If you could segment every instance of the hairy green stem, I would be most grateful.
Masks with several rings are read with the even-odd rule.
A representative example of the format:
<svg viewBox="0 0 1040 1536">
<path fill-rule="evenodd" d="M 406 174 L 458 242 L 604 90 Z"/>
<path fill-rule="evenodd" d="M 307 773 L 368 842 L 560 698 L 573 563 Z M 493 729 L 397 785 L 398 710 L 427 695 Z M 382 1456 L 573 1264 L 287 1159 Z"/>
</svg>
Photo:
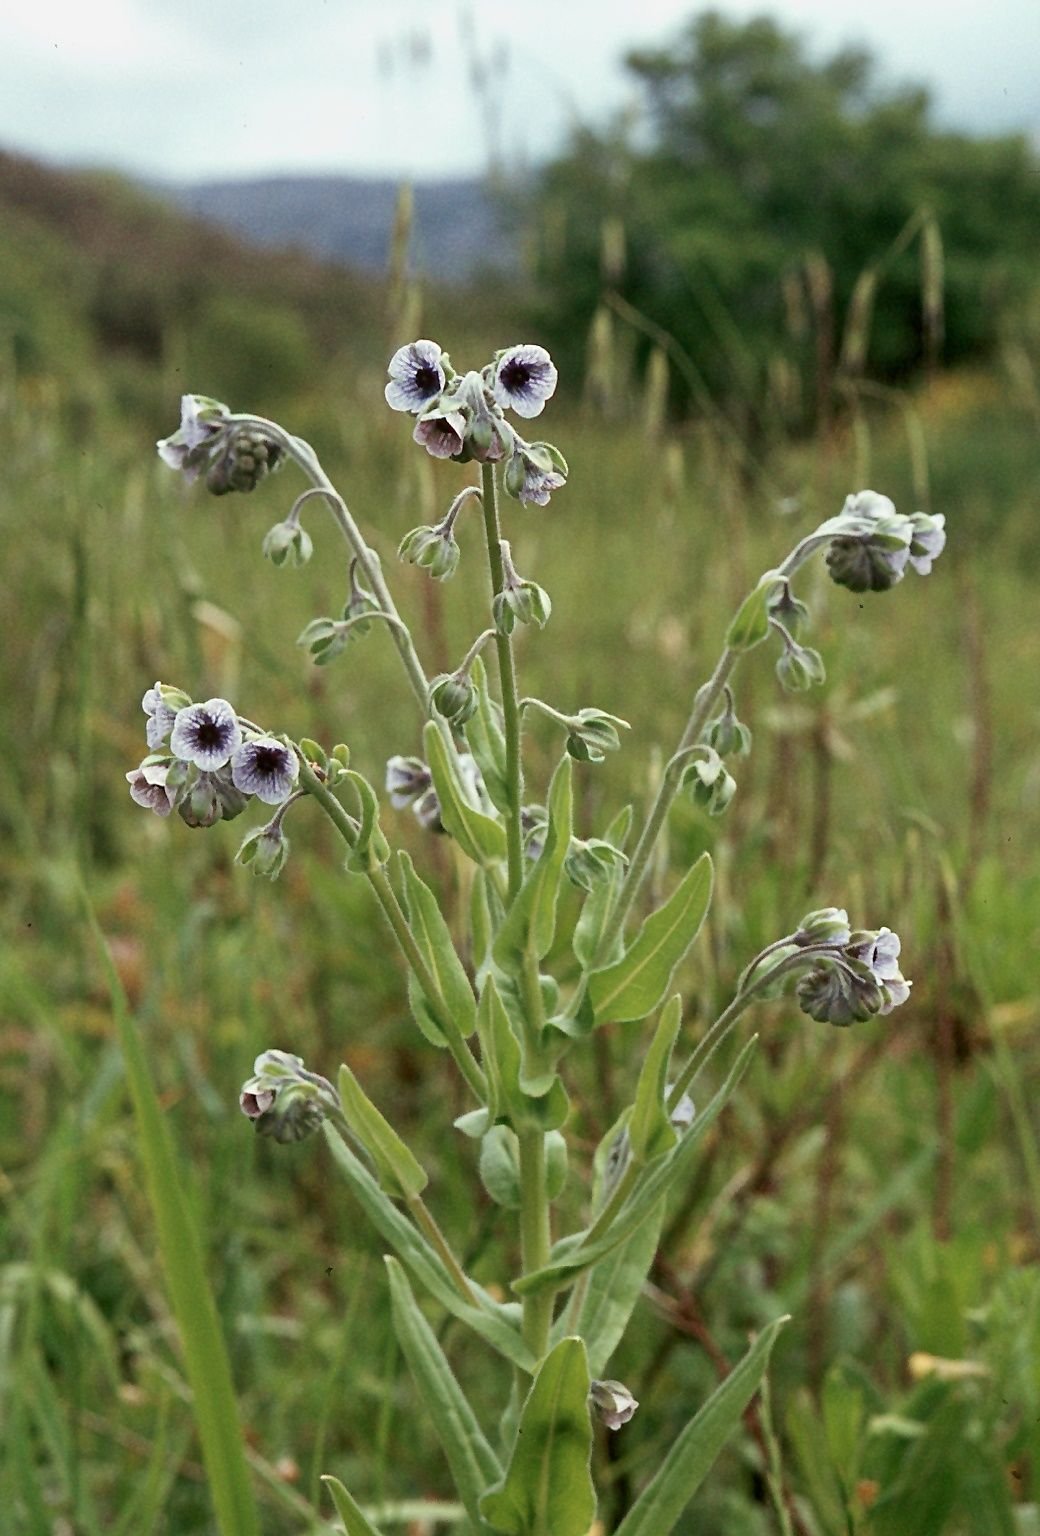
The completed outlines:
<svg viewBox="0 0 1040 1536">
<path fill-rule="evenodd" d="M 392 886 L 382 866 L 376 865 L 366 871 L 372 889 L 394 933 L 404 957 L 413 971 L 426 998 L 435 1021 L 443 1032 L 449 1049 L 467 1083 L 481 1104 L 487 1102 L 487 1082 L 441 993 L 412 933 Z M 356 846 L 358 825 L 300 754 L 300 777 L 306 789 L 317 801 L 350 848 Z"/>
<path fill-rule="evenodd" d="M 547 1194 L 544 1133 L 535 1129 L 518 1132 L 521 1194 L 521 1245 L 523 1273 L 528 1274 L 549 1264 L 551 1247 L 550 1208 Z M 538 1360 L 547 1352 L 553 1312 L 553 1291 L 546 1290 L 523 1297 L 523 1337 Z"/>
<path fill-rule="evenodd" d="M 447 1268 L 456 1287 L 469 1305 L 477 1307 L 478 1303 L 467 1278 L 438 1224 L 419 1195 L 407 1196 L 407 1205 L 414 1218 L 435 1249 Z"/>
<path fill-rule="evenodd" d="M 521 751 L 521 725 L 516 674 L 510 635 L 497 631 L 495 637 L 499 666 L 506 750 L 506 774 L 509 802 L 506 824 L 509 891 L 511 898 L 519 890 L 523 876 L 522 832 L 520 815 L 523 790 Z M 496 479 L 493 465 L 485 463 L 482 467 L 482 497 L 492 598 L 498 596 L 504 586 L 504 569 L 501 551 Z"/>
<path fill-rule="evenodd" d="M 232 419 L 245 425 L 258 427 L 284 450 L 310 479 L 315 490 L 325 497 L 336 523 L 356 558 L 384 614 L 395 621 L 389 626 L 393 641 L 399 653 L 413 691 L 424 714 L 428 714 L 428 681 L 407 627 L 402 621 L 373 550 L 367 544 L 344 499 L 330 481 L 311 445 L 304 440 L 291 435 L 276 423 L 252 414 L 235 415 Z"/>
</svg>

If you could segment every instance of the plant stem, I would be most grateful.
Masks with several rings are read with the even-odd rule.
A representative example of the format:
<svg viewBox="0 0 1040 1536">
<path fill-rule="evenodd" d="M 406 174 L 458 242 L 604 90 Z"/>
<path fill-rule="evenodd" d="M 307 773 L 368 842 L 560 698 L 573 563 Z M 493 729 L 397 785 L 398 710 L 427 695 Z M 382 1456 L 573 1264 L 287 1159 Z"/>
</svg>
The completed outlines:
<svg viewBox="0 0 1040 1536">
<path fill-rule="evenodd" d="M 521 722 L 511 636 L 496 631 L 495 637 L 499 666 L 506 750 L 506 775 L 509 798 L 509 812 L 506 817 L 509 893 L 511 897 L 519 890 L 523 876 L 522 832 L 520 814 L 523 791 L 521 751 Z M 496 479 L 493 465 L 484 463 L 482 467 L 482 497 L 492 597 L 496 597 L 504 588 L 504 570 L 501 551 Z"/>
<path fill-rule="evenodd" d="M 277 424 L 262 417 L 246 414 L 233 416 L 233 420 L 259 428 L 274 440 L 311 480 L 315 489 L 324 495 L 337 525 L 355 556 L 384 614 L 396 621 L 389 626 L 393 641 L 399 653 L 413 691 L 424 715 L 428 714 L 428 681 L 407 627 L 401 619 L 374 552 L 367 544 L 344 499 L 330 481 L 311 445 L 304 440 L 291 435 Z"/>
<path fill-rule="evenodd" d="M 468 1280 L 437 1222 L 419 1195 L 407 1196 L 407 1205 L 417 1223 L 428 1238 L 447 1268 L 456 1287 L 469 1305 L 474 1306 L 478 1304 Z"/>
<path fill-rule="evenodd" d="M 481 1105 L 487 1102 L 487 1085 L 485 1076 L 472 1054 L 418 946 L 384 869 L 376 865 L 366 871 L 367 877 L 406 959 L 417 979 L 433 1015 L 464 1078 Z M 319 803 L 349 847 L 353 848 L 357 840 L 357 827 L 354 821 L 300 753 L 300 778 L 306 789 Z"/>
<path fill-rule="evenodd" d="M 551 1244 L 550 1211 L 547 1195 L 544 1135 L 539 1129 L 518 1132 L 521 1194 L 521 1245 L 523 1273 L 528 1274 L 549 1264 Z M 539 1361 L 547 1351 L 552 1318 L 554 1293 L 549 1289 L 523 1297 L 523 1338 Z"/>
<path fill-rule="evenodd" d="M 611 953 L 646 874 L 655 845 L 679 788 L 680 775 L 665 773 L 633 854 L 610 919 L 605 928 L 597 952 L 597 960 Z M 716 701 L 726 685 L 739 657 L 739 653 L 727 647 L 722 653 L 711 677 L 696 694 L 692 710 L 675 755 L 687 750 L 698 742 Z"/>
</svg>

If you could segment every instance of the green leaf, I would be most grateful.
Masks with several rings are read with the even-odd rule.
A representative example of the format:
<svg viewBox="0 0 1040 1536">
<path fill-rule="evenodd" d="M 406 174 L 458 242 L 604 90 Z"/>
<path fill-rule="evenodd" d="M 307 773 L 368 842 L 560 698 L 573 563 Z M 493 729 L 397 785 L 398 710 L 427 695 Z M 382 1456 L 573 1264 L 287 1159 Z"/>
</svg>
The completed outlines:
<svg viewBox="0 0 1040 1536">
<path fill-rule="evenodd" d="M 590 975 L 588 992 L 598 1025 L 608 1021 L 632 1021 L 644 1018 L 659 1005 L 666 993 L 676 967 L 696 937 L 710 904 L 713 872 L 710 857 L 706 852 L 693 865 L 667 902 L 645 920 L 636 938 L 621 960 Z"/>
<path fill-rule="evenodd" d="M 501 722 L 501 709 L 489 694 L 486 669 L 482 658 L 478 656 L 470 666 L 469 676 L 477 691 L 478 700 L 477 711 L 465 724 L 464 733 L 470 750 L 480 769 L 487 792 L 493 804 L 504 814 L 509 814 L 511 807 L 508 784 L 505 736 Z"/>
<path fill-rule="evenodd" d="M 682 1018 L 682 1005 L 680 996 L 673 996 L 664 1008 L 652 1042 L 641 1067 L 634 1104 L 627 1124 L 632 1157 L 637 1164 L 645 1164 L 670 1151 L 677 1141 L 676 1131 L 671 1124 L 665 1102 L 669 1061 Z"/>
<path fill-rule="evenodd" d="M 575 1332 L 585 1339 L 589 1357 L 590 1372 L 595 1377 L 602 1376 L 608 1361 L 621 1339 L 638 1302 L 657 1249 L 665 1215 L 666 1203 L 662 1198 L 629 1238 L 591 1268 Z"/>
<path fill-rule="evenodd" d="M 613 911 L 625 871 L 621 863 L 615 863 L 605 878 L 595 885 L 586 897 L 574 931 L 572 946 L 576 957 L 584 969 L 589 970 L 598 958 L 599 945 L 607 923 Z M 618 849 L 623 849 L 632 820 L 632 806 L 627 806 L 612 820 L 603 838 Z M 619 955 L 612 954 L 601 957 L 606 961 L 613 961 Z M 616 946 L 620 954 L 620 940 Z"/>
<path fill-rule="evenodd" d="M 437 722 L 429 721 L 424 729 L 425 750 L 440 805 L 441 817 L 445 828 L 468 857 L 481 866 L 503 861 L 506 856 L 506 837 L 503 825 L 472 806 L 449 755 L 442 731 Z"/>
<path fill-rule="evenodd" d="M 738 652 L 746 652 L 763 642 L 769 635 L 769 603 L 780 584 L 780 575 L 775 569 L 763 574 L 755 588 L 744 600 L 730 624 L 724 640 L 728 648 Z"/>
<path fill-rule="evenodd" d="M 338 1085 L 344 1116 L 356 1136 L 371 1156 L 383 1180 L 398 1187 L 406 1197 L 419 1195 L 428 1183 L 428 1176 L 411 1151 L 364 1092 L 351 1070 L 344 1064 L 339 1068 Z"/>
<path fill-rule="evenodd" d="M 488 1109 L 491 1122 L 506 1121 L 515 1129 L 536 1128 L 546 1131 L 557 1129 L 566 1119 L 569 1109 L 567 1094 L 558 1076 L 547 1075 L 532 1084 L 539 1092 L 531 1092 L 531 1085 L 525 1086 L 522 1051 L 493 975 L 489 973 L 485 981 L 477 1012 L 477 1028 L 488 1086 Z"/>
<path fill-rule="evenodd" d="M 338 1516 L 342 1522 L 347 1536 L 380 1536 L 380 1532 L 367 1518 L 339 1479 L 333 1476 L 324 1474 L 321 1479 L 327 1486 Z"/>
<path fill-rule="evenodd" d="M 491 1125 L 482 1138 L 479 1159 L 480 1178 L 492 1200 L 504 1209 L 519 1210 L 522 1204 L 522 1195 L 519 1162 L 519 1143 L 515 1132 L 505 1124 Z"/>
<path fill-rule="evenodd" d="M 348 1146 L 336 1128 L 326 1121 L 322 1129 L 335 1162 L 347 1180 L 370 1222 L 394 1250 L 413 1276 L 441 1305 L 471 1328 L 504 1357 L 525 1371 L 532 1372 L 536 1364 L 533 1354 L 521 1337 L 518 1314 L 515 1322 L 506 1308 L 496 1304 L 471 1281 L 474 1305 L 465 1302 L 440 1257 L 426 1239 L 383 1191 L 374 1177 Z"/>
<path fill-rule="evenodd" d="M 706 1108 L 699 1113 L 670 1156 L 647 1167 L 619 1212 L 603 1235 L 592 1243 L 570 1240 L 573 1245 L 545 1266 L 514 1281 L 511 1286 L 516 1295 L 526 1295 L 546 1288 L 557 1289 L 575 1279 L 577 1275 L 612 1252 L 653 1215 L 658 1203 L 675 1183 L 684 1181 L 687 1177 L 700 1142 L 723 1108 L 745 1072 L 757 1043 L 757 1037 L 752 1037 L 744 1047 L 723 1084 Z"/>
<path fill-rule="evenodd" d="M 417 874 L 407 853 L 400 851 L 397 855 L 401 871 L 409 926 L 438 989 L 448 1014 L 458 1028 L 460 1037 L 470 1037 L 476 1025 L 476 1001 L 471 983 L 456 950 L 450 931 L 434 894 Z"/>
<path fill-rule="evenodd" d="M 543 849 L 526 873 L 521 887 L 511 905 L 494 944 L 494 959 L 504 969 L 519 968 L 525 954 L 533 954 L 539 961 L 550 950 L 555 932 L 557 904 L 565 860 L 571 841 L 573 808 L 571 758 L 565 754 L 555 770 L 550 787 L 547 806 L 548 821 Z"/>
<path fill-rule="evenodd" d="M 189 1195 L 188 1172 L 177 1156 L 150 1074 L 138 1031 L 104 937 L 84 891 L 87 919 L 104 966 L 136 1119 L 140 1153 L 171 1305 L 178 1325 L 208 1485 L 222 1536 L 256 1536 L 259 1526 L 228 1357 L 202 1255 L 203 1250 Z"/>
<path fill-rule="evenodd" d="M 404 1272 L 393 1258 L 386 1259 L 390 1283 L 394 1331 L 417 1387 L 427 1421 L 433 1425 L 445 1453 L 458 1494 L 476 1527 L 484 1529 L 479 1507 L 480 1498 L 502 1475 L 501 1465 L 487 1441 L 441 1347 L 415 1299 Z"/>
<path fill-rule="evenodd" d="M 346 867 L 353 872 L 363 874 L 386 863 L 389 856 L 389 845 L 379 825 L 379 805 L 374 789 L 362 775 L 348 768 L 343 775 L 353 786 L 358 796 L 361 812 L 361 821 L 357 842 L 347 855 Z"/>
<path fill-rule="evenodd" d="M 592 1429 L 588 1404 L 589 1374 L 584 1343 L 576 1337 L 562 1339 L 542 1362 L 523 1408 L 509 1467 L 501 1487 L 486 1494 L 480 1504 L 481 1512 L 494 1529 L 508 1536 L 586 1536 L 596 1514 L 596 1496 L 590 1472 Z"/>
<path fill-rule="evenodd" d="M 738 1424 L 747 1405 L 761 1384 L 777 1334 L 789 1318 L 779 1318 L 761 1333 L 746 1354 L 672 1444 L 664 1462 L 616 1530 L 615 1536 L 668 1536 Z"/>
</svg>

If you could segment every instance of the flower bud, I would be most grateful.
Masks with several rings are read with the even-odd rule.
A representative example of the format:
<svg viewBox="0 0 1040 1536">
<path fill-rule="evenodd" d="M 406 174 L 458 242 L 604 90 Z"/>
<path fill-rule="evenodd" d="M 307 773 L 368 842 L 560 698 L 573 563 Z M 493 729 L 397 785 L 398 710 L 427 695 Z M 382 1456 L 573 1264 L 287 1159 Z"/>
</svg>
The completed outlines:
<svg viewBox="0 0 1040 1536">
<path fill-rule="evenodd" d="M 574 838 L 571 842 L 564 863 L 565 873 L 573 884 L 591 892 L 594 887 L 608 879 L 615 869 L 626 866 L 628 861 L 624 853 L 603 839 L 593 838 L 586 841 Z"/>
<path fill-rule="evenodd" d="M 277 567 L 287 566 L 298 567 L 308 563 L 313 552 L 312 540 L 304 528 L 298 523 L 287 520 L 274 525 L 265 536 L 262 545 L 262 553 Z"/>
<path fill-rule="evenodd" d="M 543 628 L 551 613 L 551 601 L 546 591 L 536 583 L 521 579 L 506 585 L 493 599 L 492 610 L 495 627 L 502 634 L 510 635 L 516 623 L 527 624 L 534 623 Z"/>
<path fill-rule="evenodd" d="M 693 760 L 683 771 L 681 786 L 693 801 L 707 811 L 712 817 L 722 815 L 731 801 L 736 790 L 736 782 L 726 769 L 721 759 L 714 750 L 709 749 L 710 755 Z"/>
<path fill-rule="evenodd" d="M 222 453 L 213 463 L 206 477 L 207 488 L 214 494 L 221 495 L 234 491 L 250 493 L 270 471 L 278 467 L 283 457 L 282 448 L 257 428 L 242 426 L 229 432 Z"/>
<path fill-rule="evenodd" d="M 248 833 L 236 855 L 236 862 L 250 867 L 253 873 L 273 880 L 279 876 L 290 853 L 290 843 L 278 820 Z"/>
<path fill-rule="evenodd" d="M 618 1381 L 606 1379 L 602 1380 L 593 1379 L 590 1383 L 589 1398 L 607 1428 L 615 1432 L 632 1418 L 639 1404 L 627 1387 Z"/>
<path fill-rule="evenodd" d="M 812 648 L 803 647 L 792 641 L 786 644 L 776 663 L 776 674 L 783 688 L 788 691 L 805 691 L 815 685 L 823 684 L 827 677 L 821 654 Z"/>
<path fill-rule="evenodd" d="M 566 750 L 574 760 L 586 762 L 602 762 L 607 751 L 619 750 L 620 745 L 619 727 L 627 729 L 629 724 L 622 719 L 593 708 L 585 708 L 568 719 L 569 731 L 566 743 Z"/>
<path fill-rule="evenodd" d="M 696 1110 L 694 1102 L 688 1093 L 684 1093 L 669 1114 L 669 1122 L 680 1136 L 691 1127 L 696 1116 Z M 670 1100 L 673 1086 L 669 1084 L 666 1089 L 665 1096 L 666 1102 Z"/>
<path fill-rule="evenodd" d="M 434 679 L 430 687 L 429 696 L 432 709 L 457 726 L 461 726 L 476 713 L 479 703 L 478 691 L 467 675 L 457 672 L 450 674 L 443 674 Z"/>
<path fill-rule="evenodd" d="M 797 638 L 808 626 L 810 615 L 807 605 L 794 596 L 788 581 L 784 580 L 767 604 L 768 617 L 778 619 L 790 633 Z"/>
<path fill-rule="evenodd" d="M 320 617 L 309 622 L 298 637 L 296 643 L 300 647 L 308 649 L 316 665 L 326 665 L 345 650 L 349 642 L 352 631 L 344 631 L 343 623 L 327 617 Z"/>
<path fill-rule="evenodd" d="M 423 525 L 412 530 L 402 539 L 398 551 L 400 558 L 428 570 L 432 578 L 443 581 L 451 577 L 457 568 L 460 556 L 460 549 L 451 528 L 442 523 L 436 526 Z"/>
<path fill-rule="evenodd" d="M 801 918 L 797 931 L 792 937 L 792 942 L 800 947 L 828 944 L 847 945 L 851 936 L 847 911 L 831 907 L 812 911 Z"/>
<path fill-rule="evenodd" d="M 724 712 L 709 723 L 705 732 L 705 742 L 722 757 L 732 756 L 739 757 L 747 756 L 751 750 L 752 736 L 750 729 L 737 718 L 730 702 Z"/>
<path fill-rule="evenodd" d="M 820 1022 L 828 1022 L 838 1027 L 847 1027 L 856 1022 L 862 1022 L 880 1011 L 884 1000 L 880 989 L 868 966 L 860 962 L 847 961 L 843 964 L 825 959 L 800 978 L 796 991 L 801 1010 Z"/>
<path fill-rule="evenodd" d="M 255 1059 L 253 1077 L 247 1080 L 240 1093 L 239 1102 L 242 1112 L 255 1123 L 257 1133 L 274 1139 L 283 1144 L 301 1140 L 318 1128 L 330 1110 L 339 1110 L 339 1096 L 327 1079 L 306 1069 L 301 1058 L 278 1050 L 268 1050 Z"/>
</svg>

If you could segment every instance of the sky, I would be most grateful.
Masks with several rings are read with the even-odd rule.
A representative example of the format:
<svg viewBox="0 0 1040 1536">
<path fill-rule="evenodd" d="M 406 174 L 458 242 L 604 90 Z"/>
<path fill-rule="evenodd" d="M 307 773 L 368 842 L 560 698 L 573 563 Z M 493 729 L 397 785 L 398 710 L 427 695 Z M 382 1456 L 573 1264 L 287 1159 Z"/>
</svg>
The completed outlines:
<svg viewBox="0 0 1040 1536">
<path fill-rule="evenodd" d="M 480 174 L 494 152 L 506 167 L 523 168 L 549 157 L 576 123 L 600 124 L 635 100 L 620 62 L 628 48 L 665 43 L 699 7 L 687 0 L 531 0 L 508 7 L 477 0 L 133 0 L 35 0 L 0 7 L 0 146 L 56 163 L 106 166 L 149 178 L 194 180 L 282 173 L 325 173 L 422 178 Z M 716 7 L 735 20 L 766 12 L 804 37 L 816 58 L 852 42 L 871 49 L 885 84 L 922 83 L 931 88 L 939 123 L 980 133 L 1023 130 L 1040 145 L 1040 0 L 870 0 L 721 0 Z"/>
</svg>

